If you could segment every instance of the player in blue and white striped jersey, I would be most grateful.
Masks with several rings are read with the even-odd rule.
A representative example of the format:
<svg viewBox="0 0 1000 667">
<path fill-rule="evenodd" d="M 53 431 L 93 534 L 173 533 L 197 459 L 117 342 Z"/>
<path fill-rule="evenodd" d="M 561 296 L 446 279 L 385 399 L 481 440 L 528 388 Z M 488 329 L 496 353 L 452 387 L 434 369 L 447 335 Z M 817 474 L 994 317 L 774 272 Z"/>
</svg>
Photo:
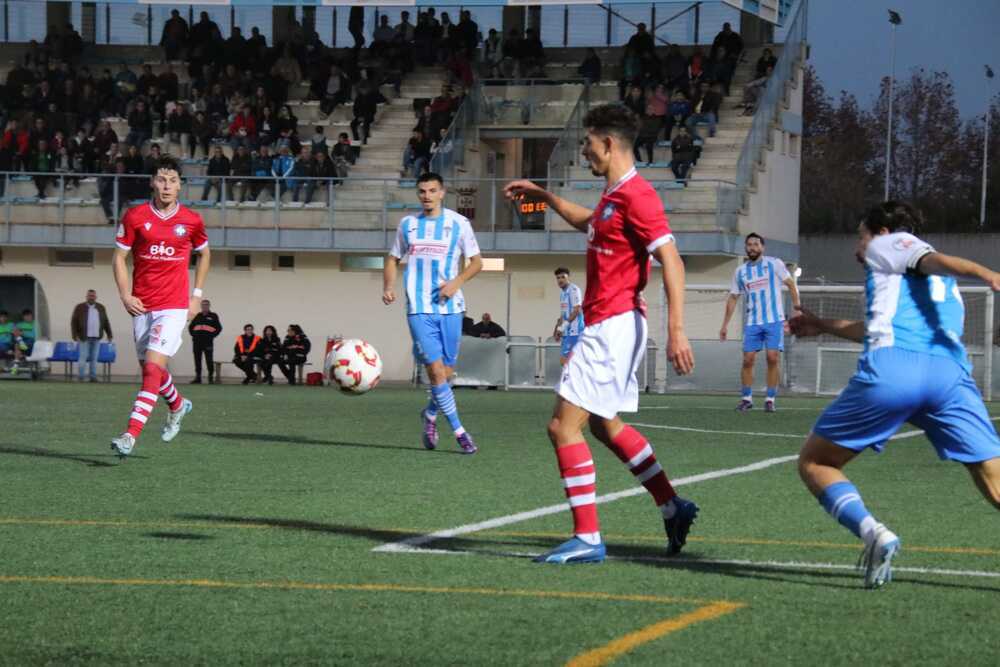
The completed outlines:
<svg viewBox="0 0 1000 667">
<path fill-rule="evenodd" d="M 582 310 L 582 292 L 576 284 L 570 282 L 570 272 L 568 268 L 560 267 L 554 271 L 560 291 L 560 315 L 557 320 L 553 336 L 556 340 L 561 342 L 560 353 L 560 362 L 564 367 L 584 328 L 584 318 Z"/>
<path fill-rule="evenodd" d="M 891 562 L 900 548 L 899 538 L 868 511 L 857 488 L 846 477 L 842 468 L 866 449 L 881 451 L 905 421 L 924 431 L 941 459 L 959 462 L 967 468 L 977 488 L 994 507 L 1000 510 L 1000 441 L 977 386 L 970 375 L 971 364 L 961 340 L 964 324 L 964 305 L 954 276 L 968 276 L 1000 292 L 1000 273 L 960 257 L 944 255 L 916 236 L 921 220 L 919 213 L 904 203 L 889 201 L 873 207 L 860 225 L 856 257 L 866 268 L 864 321 L 821 319 L 806 310 L 788 322 L 796 336 L 834 335 L 865 344 L 854 377 L 817 420 L 798 457 L 800 477 L 828 513 L 865 543 L 861 561 L 867 587 L 876 588 L 891 580 Z"/>
<path fill-rule="evenodd" d="M 466 308 L 461 286 L 483 269 L 480 250 L 469 220 L 444 206 L 445 189 L 442 178 L 438 174 L 426 173 L 417 180 L 417 195 L 423 210 L 421 215 L 404 217 L 400 222 L 394 242 L 384 266 L 383 302 L 387 305 L 394 302 L 398 264 L 405 259 L 404 280 L 407 303 L 407 318 L 416 359 L 425 366 L 431 385 L 431 399 L 422 414 L 424 447 L 434 450 L 438 441 L 436 418 L 438 410 L 448 419 L 463 453 L 474 454 L 478 449 L 460 422 L 454 396 L 448 381 L 458 357 L 463 316 Z M 462 257 L 469 261 L 463 270 Z"/>
<path fill-rule="evenodd" d="M 783 341 L 785 317 L 783 303 L 782 286 L 788 286 L 794 309 L 800 309 L 799 295 L 795 283 L 781 259 L 763 255 L 765 242 L 761 236 L 751 232 L 745 239 L 745 249 L 748 261 L 736 269 L 726 304 L 724 318 L 720 332 L 720 341 L 726 341 L 728 325 L 740 296 L 744 297 L 744 335 L 741 377 L 742 391 L 737 410 L 743 412 L 752 409 L 752 391 L 754 364 L 757 352 L 766 347 L 767 371 L 767 384 L 765 408 L 766 412 L 774 412 L 779 374 L 780 354 L 783 350 Z"/>
</svg>

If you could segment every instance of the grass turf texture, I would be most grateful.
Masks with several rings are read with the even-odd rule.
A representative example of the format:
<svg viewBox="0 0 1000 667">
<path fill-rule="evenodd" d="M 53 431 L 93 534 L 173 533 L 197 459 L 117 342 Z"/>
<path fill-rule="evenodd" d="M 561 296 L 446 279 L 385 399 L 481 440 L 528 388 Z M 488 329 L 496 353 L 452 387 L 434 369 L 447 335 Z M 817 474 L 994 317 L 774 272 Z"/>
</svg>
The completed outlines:
<svg viewBox="0 0 1000 667">
<path fill-rule="evenodd" d="M 703 508 L 680 563 L 665 563 L 661 523 L 648 495 L 639 495 L 599 506 L 611 560 L 601 566 L 542 566 L 508 553 L 541 553 L 569 535 L 567 512 L 431 543 L 429 548 L 471 551 L 471 555 L 372 552 L 386 542 L 563 502 L 561 486 L 544 430 L 552 399 L 539 393 L 456 391 L 461 416 L 482 449 L 472 458 L 458 455 L 443 418 L 440 451 L 423 451 L 417 414 L 426 399 L 423 392 L 384 388 L 356 399 L 323 388 L 181 387 L 196 405 L 173 444 L 158 441 L 165 408 L 161 400 L 131 460 L 116 465 L 107 442 L 122 429 L 136 388 L 125 385 L 2 383 L 0 397 L 6 423 L 0 449 L 0 664 L 556 664 L 663 664 L 667 658 L 686 664 L 820 664 L 941 662 L 989 665 L 1000 648 L 991 624 L 998 619 L 1000 578 L 899 572 L 887 589 L 867 592 L 850 569 L 773 569 L 767 561 L 853 564 L 860 549 L 852 536 L 827 517 L 798 481 L 793 463 L 679 488 Z M 995 512 L 980 498 L 961 466 L 940 462 L 921 435 L 893 442 L 883 455 L 864 454 L 847 469 L 876 517 L 890 525 L 904 540 L 897 566 L 1000 572 L 1000 539 Z M 805 434 L 826 400 L 781 398 L 777 415 L 733 413 L 734 397 L 644 396 L 633 422 L 722 431 Z M 642 428 L 673 479 L 796 453 L 802 439 Z M 611 454 L 592 440 L 600 494 L 632 488 L 631 476 Z"/>
</svg>

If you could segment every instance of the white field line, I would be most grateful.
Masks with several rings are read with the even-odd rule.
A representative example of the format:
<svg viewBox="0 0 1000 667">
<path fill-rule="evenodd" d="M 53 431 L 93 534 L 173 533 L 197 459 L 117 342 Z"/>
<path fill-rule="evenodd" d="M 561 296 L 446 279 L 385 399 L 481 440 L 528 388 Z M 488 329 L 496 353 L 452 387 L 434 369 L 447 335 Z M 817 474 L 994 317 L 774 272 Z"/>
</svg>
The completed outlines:
<svg viewBox="0 0 1000 667">
<path fill-rule="evenodd" d="M 667 425 L 640 423 L 631 423 L 632 426 L 646 428 L 713 434 L 719 434 L 749 436 L 771 437 L 776 438 L 793 438 L 802 440 L 808 436 L 805 434 L 796 434 L 757 432 L 734 431 L 706 429 Z"/>
<path fill-rule="evenodd" d="M 440 540 L 523 522 L 549 515 L 568 511 L 569 507 L 565 501 L 559 503 L 527 511 L 502 516 L 479 522 L 408 538 L 397 542 L 387 543 L 374 548 L 374 552 L 391 552 L 426 551 L 417 547 Z M 670 481 L 674 487 L 756 471 L 798 459 L 798 454 L 779 457 L 767 459 L 743 466 L 706 472 Z M 646 493 L 645 487 L 638 486 L 621 491 L 597 496 L 596 503 L 601 504 Z"/>
<path fill-rule="evenodd" d="M 710 406 L 640 406 L 639 411 L 656 410 L 686 411 L 691 410 L 708 410 L 734 412 L 734 408 L 730 406 L 720 406 L 716 407 Z M 813 408 L 791 407 L 779 407 L 779 412 L 797 411 L 820 412 L 825 409 L 825 405 Z"/>
<path fill-rule="evenodd" d="M 421 546 L 440 540 L 523 522 L 569 510 L 568 504 L 564 502 L 532 510 L 511 514 L 409 538 L 396 542 L 386 543 L 373 548 L 372 552 L 395 553 L 427 553 L 446 554 L 463 553 L 455 550 L 426 549 Z M 717 470 L 671 480 L 673 487 L 757 471 L 798 459 L 797 454 L 763 460 L 743 466 Z M 805 435 L 782 434 L 750 432 L 716 431 L 683 427 L 642 424 L 633 424 L 645 428 L 655 428 L 712 433 L 720 433 L 751 436 L 805 438 Z M 598 496 L 596 502 L 601 504 L 646 493 L 644 487 L 638 486 L 626 490 Z M 924 434 L 920 429 L 896 434 L 890 440 L 904 439 Z M 995 417 L 990 421 L 1000 421 L 1000 417 Z"/>
</svg>

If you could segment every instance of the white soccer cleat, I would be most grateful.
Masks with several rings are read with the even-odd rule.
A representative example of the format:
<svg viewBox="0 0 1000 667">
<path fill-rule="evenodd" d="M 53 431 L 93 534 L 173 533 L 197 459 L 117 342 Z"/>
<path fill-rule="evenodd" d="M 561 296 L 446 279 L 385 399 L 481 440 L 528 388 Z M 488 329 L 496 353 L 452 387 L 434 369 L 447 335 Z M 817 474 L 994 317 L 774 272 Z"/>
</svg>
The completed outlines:
<svg viewBox="0 0 1000 667">
<path fill-rule="evenodd" d="M 866 546 L 859 559 L 858 566 L 864 570 L 865 587 L 871 589 L 879 588 L 892 579 L 891 567 L 892 559 L 897 555 L 901 546 L 899 538 L 891 531 L 882 524 L 878 524 L 870 541 Z"/>
<path fill-rule="evenodd" d="M 181 408 L 175 412 L 168 412 L 167 420 L 162 429 L 161 434 L 162 441 L 169 442 L 180 432 L 181 424 L 184 417 L 193 410 L 193 405 L 191 401 L 187 399 L 183 399 Z"/>
<path fill-rule="evenodd" d="M 123 459 L 131 453 L 135 445 L 135 439 L 130 433 L 126 432 L 111 440 L 111 448 L 119 457 Z"/>
</svg>

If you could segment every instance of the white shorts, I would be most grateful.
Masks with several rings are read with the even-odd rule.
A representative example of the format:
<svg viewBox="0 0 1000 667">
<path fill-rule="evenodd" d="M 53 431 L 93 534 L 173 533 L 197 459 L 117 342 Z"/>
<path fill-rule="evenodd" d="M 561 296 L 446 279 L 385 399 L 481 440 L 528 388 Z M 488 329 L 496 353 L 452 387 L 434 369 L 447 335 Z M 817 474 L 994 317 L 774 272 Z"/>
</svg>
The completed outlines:
<svg viewBox="0 0 1000 667">
<path fill-rule="evenodd" d="M 174 356 L 181 346 L 183 333 L 186 328 L 188 309 L 168 309 L 147 312 L 133 317 L 133 324 L 136 352 L 140 360 L 144 360 L 147 349 L 158 352 L 170 357 Z"/>
<path fill-rule="evenodd" d="M 639 387 L 636 373 L 644 357 L 647 339 L 647 321 L 639 311 L 629 311 L 585 327 L 567 362 L 556 390 L 559 396 L 594 415 L 610 420 L 620 412 L 636 412 L 638 408 Z"/>
</svg>

